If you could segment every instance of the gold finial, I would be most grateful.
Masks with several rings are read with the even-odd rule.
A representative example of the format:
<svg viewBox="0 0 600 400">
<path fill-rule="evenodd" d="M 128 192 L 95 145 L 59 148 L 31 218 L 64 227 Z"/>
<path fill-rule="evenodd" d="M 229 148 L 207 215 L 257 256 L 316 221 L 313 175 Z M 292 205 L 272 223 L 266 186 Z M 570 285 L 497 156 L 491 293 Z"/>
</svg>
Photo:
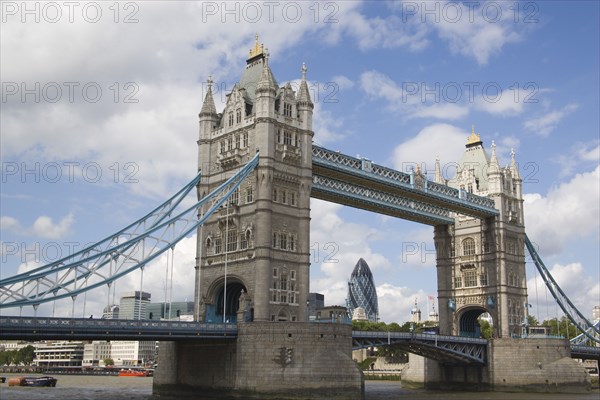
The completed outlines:
<svg viewBox="0 0 600 400">
<path fill-rule="evenodd" d="M 475 144 L 476 143 L 481 142 L 480 135 L 475 133 L 474 125 L 472 125 L 472 132 L 467 141 L 467 145 Z"/>
<path fill-rule="evenodd" d="M 250 49 L 249 56 L 249 58 L 252 58 L 263 53 L 263 44 L 259 45 L 258 38 L 258 33 L 256 33 L 255 36 L 255 43 L 254 48 Z"/>
</svg>

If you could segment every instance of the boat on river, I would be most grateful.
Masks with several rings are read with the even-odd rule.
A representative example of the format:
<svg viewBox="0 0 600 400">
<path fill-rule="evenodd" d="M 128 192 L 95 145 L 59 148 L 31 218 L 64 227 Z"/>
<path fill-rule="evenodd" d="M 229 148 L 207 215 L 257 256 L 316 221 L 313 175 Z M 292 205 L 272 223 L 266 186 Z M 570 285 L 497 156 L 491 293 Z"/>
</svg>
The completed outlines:
<svg viewBox="0 0 600 400">
<path fill-rule="evenodd" d="M 56 387 L 57 379 L 50 376 L 43 376 L 39 377 L 31 376 L 26 377 L 19 377 L 11 378 L 7 381 L 9 386 L 18 386 L 41 387 Z"/>
<path fill-rule="evenodd" d="M 151 371 L 139 369 L 122 369 L 121 371 L 120 369 L 118 376 L 123 377 L 145 377 L 152 376 L 152 375 Z"/>
</svg>

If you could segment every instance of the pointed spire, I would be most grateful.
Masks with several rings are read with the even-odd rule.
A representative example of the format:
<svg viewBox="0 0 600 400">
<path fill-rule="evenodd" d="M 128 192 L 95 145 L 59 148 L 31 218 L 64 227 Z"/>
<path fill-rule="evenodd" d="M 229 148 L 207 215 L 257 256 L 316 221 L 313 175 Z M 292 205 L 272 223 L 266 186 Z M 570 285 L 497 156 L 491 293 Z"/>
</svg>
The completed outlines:
<svg viewBox="0 0 600 400">
<path fill-rule="evenodd" d="M 311 99 L 306 79 L 306 74 L 307 70 L 306 65 L 303 61 L 301 72 L 302 70 L 302 77 L 299 90 L 298 97 L 298 104 L 307 106 L 313 109 L 314 105 Z"/>
<path fill-rule="evenodd" d="M 492 139 L 492 143 L 491 145 L 492 149 L 492 153 L 489 165 L 488 171 L 488 175 L 493 174 L 491 173 L 496 173 L 500 172 L 500 168 L 497 157 L 496 152 L 496 146 L 494 141 Z"/>
<path fill-rule="evenodd" d="M 212 86 L 213 82 L 212 80 L 212 76 L 209 75 L 207 82 L 208 89 L 201 109 L 200 116 L 208 115 L 212 116 L 217 114 L 215 105 L 212 92 Z"/>
<path fill-rule="evenodd" d="M 440 155 L 436 156 L 435 169 L 435 182 L 441 184 L 443 183 L 441 172 L 441 168 L 439 156 Z"/>
<path fill-rule="evenodd" d="M 521 179 L 521 178 L 517 164 L 515 158 L 515 153 L 514 148 L 511 148 L 511 172 L 513 179 Z"/>
<path fill-rule="evenodd" d="M 258 82 L 257 87 L 257 92 L 265 90 L 271 90 L 276 91 L 277 87 L 271 71 L 268 64 L 269 54 L 268 49 L 265 48 L 264 55 L 262 75 Z"/>
</svg>

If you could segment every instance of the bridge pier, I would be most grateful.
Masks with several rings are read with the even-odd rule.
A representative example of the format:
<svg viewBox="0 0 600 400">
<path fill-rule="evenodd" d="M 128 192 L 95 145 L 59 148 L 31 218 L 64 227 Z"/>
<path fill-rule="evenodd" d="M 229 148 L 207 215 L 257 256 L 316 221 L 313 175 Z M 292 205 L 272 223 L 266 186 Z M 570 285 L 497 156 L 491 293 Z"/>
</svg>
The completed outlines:
<svg viewBox="0 0 600 400">
<path fill-rule="evenodd" d="M 558 392 L 571 393 L 588 392 L 591 388 L 590 378 L 584 367 L 571 358 L 569 341 L 562 339 L 522 339 L 500 338 L 489 341 L 488 350 L 488 361 L 486 366 L 443 363 L 412 354 L 409 355 L 409 366 L 402 373 L 402 386 L 408 388 L 423 388 L 437 390 L 496 391 L 519 392 Z"/>
<path fill-rule="evenodd" d="M 311 399 L 364 399 L 364 384 L 363 375 L 351 358 L 351 326 L 332 323 L 264 322 L 240 323 L 237 341 L 209 341 L 161 342 L 159 350 L 159 364 L 155 374 L 153 392 L 160 395 L 182 397 L 186 395 L 196 398 L 217 398 L 242 396 L 246 398 Z"/>
</svg>

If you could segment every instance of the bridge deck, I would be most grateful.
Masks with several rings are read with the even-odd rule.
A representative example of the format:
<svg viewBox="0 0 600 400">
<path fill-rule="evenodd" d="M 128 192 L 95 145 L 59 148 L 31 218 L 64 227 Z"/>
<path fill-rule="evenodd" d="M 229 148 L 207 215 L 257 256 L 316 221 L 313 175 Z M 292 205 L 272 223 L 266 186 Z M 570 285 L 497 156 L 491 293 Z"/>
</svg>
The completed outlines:
<svg viewBox="0 0 600 400">
<path fill-rule="evenodd" d="M 493 200 L 440 184 L 426 180 L 419 181 L 414 174 L 408 174 L 375 164 L 367 160 L 353 157 L 313 145 L 313 156 L 312 160 L 313 174 L 318 179 L 313 189 L 312 197 L 338 202 L 342 204 L 374 211 L 432 225 L 453 223 L 447 212 L 454 212 L 479 218 L 484 218 L 498 215 Z M 409 207 L 381 207 L 376 202 L 368 203 L 356 195 L 357 188 L 366 188 L 398 198 L 402 198 L 412 202 Z M 329 183 L 324 188 L 320 181 L 324 178 L 332 180 L 335 184 Z M 387 197 L 383 203 L 390 205 Z"/>
</svg>

